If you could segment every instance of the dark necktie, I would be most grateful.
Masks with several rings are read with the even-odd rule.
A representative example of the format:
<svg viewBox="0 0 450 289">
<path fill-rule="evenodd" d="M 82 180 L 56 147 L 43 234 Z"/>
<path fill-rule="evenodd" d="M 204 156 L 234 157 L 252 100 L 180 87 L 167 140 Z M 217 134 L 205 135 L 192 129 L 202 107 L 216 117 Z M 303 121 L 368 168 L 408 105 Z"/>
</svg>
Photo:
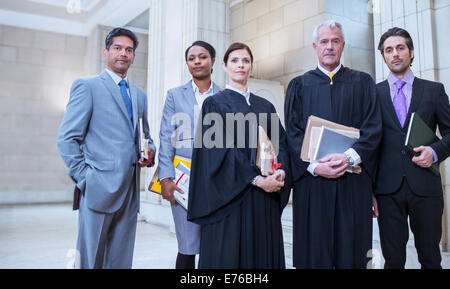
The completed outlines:
<svg viewBox="0 0 450 289">
<path fill-rule="evenodd" d="M 402 89 L 406 82 L 402 80 L 399 80 L 394 83 L 395 87 L 396 86 L 397 90 L 394 96 L 393 101 L 394 107 L 399 121 L 402 127 L 404 126 L 404 123 L 406 119 L 407 113 L 406 97 Z"/>
<path fill-rule="evenodd" d="M 119 85 L 122 97 L 128 112 L 128 113 L 132 123 L 133 121 L 132 104 L 127 92 L 127 83 L 125 80 L 121 80 L 119 83 Z"/>
</svg>

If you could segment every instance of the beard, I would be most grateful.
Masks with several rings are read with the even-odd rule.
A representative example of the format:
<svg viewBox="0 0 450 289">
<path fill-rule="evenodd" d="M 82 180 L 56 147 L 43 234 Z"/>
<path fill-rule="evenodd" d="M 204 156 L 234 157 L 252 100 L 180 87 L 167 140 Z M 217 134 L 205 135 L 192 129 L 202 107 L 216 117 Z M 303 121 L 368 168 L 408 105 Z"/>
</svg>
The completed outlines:
<svg viewBox="0 0 450 289">
<path fill-rule="evenodd" d="M 401 64 L 402 65 L 392 65 L 394 64 L 389 65 L 390 70 L 394 73 L 403 73 L 407 71 L 410 66 L 410 62 L 407 62 L 403 60 Z"/>
</svg>

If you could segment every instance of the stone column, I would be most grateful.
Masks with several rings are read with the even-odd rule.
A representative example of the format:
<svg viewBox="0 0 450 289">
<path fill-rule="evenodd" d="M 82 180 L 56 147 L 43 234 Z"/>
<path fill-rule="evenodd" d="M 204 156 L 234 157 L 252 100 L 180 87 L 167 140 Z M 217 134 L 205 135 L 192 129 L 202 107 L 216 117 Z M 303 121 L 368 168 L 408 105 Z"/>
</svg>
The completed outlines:
<svg viewBox="0 0 450 289">
<path fill-rule="evenodd" d="M 226 78 L 225 73 L 221 67 L 222 59 L 230 40 L 229 23 L 229 1 L 225 0 L 183 0 L 183 37 L 182 41 L 183 47 L 183 82 L 188 81 L 191 77 L 186 67 L 184 59 L 184 50 L 193 42 L 197 40 L 202 40 L 212 44 L 216 51 L 216 61 L 212 78 L 220 86 L 224 87 Z"/>
<path fill-rule="evenodd" d="M 164 102 L 165 57 L 166 35 L 166 1 L 154 0 L 150 0 L 150 7 L 148 47 L 148 69 L 147 78 L 148 114 L 148 118 L 150 133 L 156 147 L 159 148 L 159 131 L 162 114 L 162 110 Z M 152 168 L 142 169 L 146 172 L 141 175 L 145 178 L 145 191 L 141 197 L 141 201 L 157 204 L 161 204 L 161 197 L 147 190 L 148 185 L 156 169 L 156 165 Z M 140 214 L 145 213 L 145 210 Z"/>
<path fill-rule="evenodd" d="M 414 74 L 418 77 L 430 80 L 444 82 L 448 94 L 448 87 L 450 80 L 443 71 L 445 58 L 439 58 L 438 54 L 442 47 L 441 42 L 447 38 L 445 24 L 448 19 L 450 13 L 448 7 L 440 1 L 428 0 L 373 0 L 374 8 L 373 12 L 374 26 L 374 41 L 375 51 L 376 81 L 379 82 L 387 78 L 389 71 L 384 62 L 381 55 L 377 50 L 378 43 L 382 34 L 392 27 L 396 26 L 406 29 L 410 34 L 413 40 L 415 48 L 415 56 L 412 68 Z M 450 160 L 446 160 L 440 168 L 444 191 L 444 208 L 443 225 L 442 250 L 448 252 L 449 248 L 450 230 L 450 216 L 447 208 L 450 204 Z M 444 26 L 436 27 L 437 23 L 444 23 Z M 436 33 L 440 33 L 439 38 Z"/>
<path fill-rule="evenodd" d="M 161 118 L 167 90 L 183 84 L 191 78 L 186 66 L 184 53 L 186 48 L 195 40 L 203 40 L 212 44 L 217 52 L 217 59 L 213 75 L 213 80 L 222 87 L 225 82 L 225 76 L 220 64 L 229 38 L 228 23 L 229 5 L 227 0 L 150 0 L 148 68 L 148 108 L 150 132 L 155 144 L 159 150 L 159 134 Z M 173 232 L 173 222 L 169 208 L 169 203 L 156 194 L 146 190 L 141 195 L 141 215 L 146 221 L 170 226 Z M 145 169 L 146 189 L 157 166 L 151 169 Z"/>
<path fill-rule="evenodd" d="M 395 26 L 406 29 L 410 33 L 415 45 L 415 56 L 412 69 L 417 77 L 423 78 L 436 81 L 438 77 L 437 72 L 437 57 L 434 21 L 433 0 L 374 0 L 375 9 L 373 14 L 374 24 L 374 39 L 376 66 L 376 78 L 377 82 L 381 81 L 387 78 L 389 71 L 377 49 L 378 43 L 381 35 L 389 29 Z"/>
</svg>

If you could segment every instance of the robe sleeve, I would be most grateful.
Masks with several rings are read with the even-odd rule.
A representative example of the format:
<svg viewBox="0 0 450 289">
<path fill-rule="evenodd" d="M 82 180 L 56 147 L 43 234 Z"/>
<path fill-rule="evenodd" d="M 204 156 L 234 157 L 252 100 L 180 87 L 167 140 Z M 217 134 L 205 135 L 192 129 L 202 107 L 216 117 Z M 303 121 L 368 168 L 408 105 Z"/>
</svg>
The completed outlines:
<svg viewBox="0 0 450 289">
<path fill-rule="evenodd" d="M 278 117 L 279 132 L 278 149 L 277 161 L 282 164 L 281 169 L 285 170 L 285 184 L 280 193 L 280 205 L 282 210 L 287 205 L 289 200 L 291 188 L 291 183 L 290 160 L 289 151 L 288 149 L 286 132 L 282 125 Z M 275 108 L 271 103 L 271 113 L 277 113 Z"/>
<path fill-rule="evenodd" d="M 358 140 L 352 147 L 359 155 L 361 158 L 363 166 L 374 182 L 376 177 L 377 163 L 378 149 L 382 136 L 382 120 L 380 106 L 376 94 L 376 89 L 374 80 L 368 75 L 362 78 L 364 90 L 363 95 L 364 99 L 362 115 L 364 115 L 360 130 L 360 137 Z"/>
<path fill-rule="evenodd" d="M 303 112 L 302 107 L 301 82 L 300 84 L 301 78 L 295 78 L 289 83 L 286 95 L 285 108 L 285 113 L 286 135 L 288 148 L 290 156 L 290 168 L 291 182 L 294 183 L 306 172 L 309 163 L 302 161 L 300 157 L 301 149 L 305 132 L 305 127 L 302 126 Z"/>
<path fill-rule="evenodd" d="M 212 98 L 207 98 L 203 104 L 202 108 L 201 117 L 199 120 L 197 133 L 202 133 L 196 135 L 196 143 L 193 150 L 189 190 L 188 211 L 187 219 L 194 222 L 198 219 L 212 214 L 217 210 L 225 206 L 229 203 L 236 197 L 245 191 L 248 186 L 251 186 L 251 181 L 255 176 L 259 175 L 258 171 L 251 165 L 249 155 L 245 153 L 245 149 L 237 148 L 235 144 L 232 148 L 225 147 L 226 141 L 225 112 L 221 111 L 222 107 Z M 222 148 L 216 145 L 209 149 L 205 139 L 205 132 L 208 137 L 208 131 L 213 129 L 218 133 L 222 132 L 223 139 Z M 223 119 L 222 123 L 213 121 L 210 126 L 200 122 L 209 114 L 213 114 Z M 202 144 L 197 144 L 201 138 Z"/>
</svg>

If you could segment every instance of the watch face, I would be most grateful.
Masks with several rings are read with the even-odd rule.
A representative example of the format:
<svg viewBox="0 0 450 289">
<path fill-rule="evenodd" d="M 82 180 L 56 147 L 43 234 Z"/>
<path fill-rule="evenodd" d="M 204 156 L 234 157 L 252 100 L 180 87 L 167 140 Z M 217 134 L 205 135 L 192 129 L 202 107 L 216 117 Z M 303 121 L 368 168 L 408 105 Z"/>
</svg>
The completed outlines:
<svg viewBox="0 0 450 289">
<path fill-rule="evenodd" d="M 345 156 L 347 156 L 347 160 L 350 166 L 353 166 L 354 163 L 352 158 L 348 155 Z"/>
</svg>

